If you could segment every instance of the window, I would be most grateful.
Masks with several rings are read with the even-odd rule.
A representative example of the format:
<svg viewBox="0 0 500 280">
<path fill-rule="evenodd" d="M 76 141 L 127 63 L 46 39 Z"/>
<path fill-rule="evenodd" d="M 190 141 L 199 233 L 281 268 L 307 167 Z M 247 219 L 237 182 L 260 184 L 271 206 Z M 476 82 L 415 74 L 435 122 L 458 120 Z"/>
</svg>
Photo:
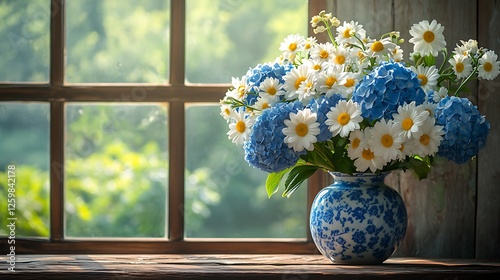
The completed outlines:
<svg viewBox="0 0 500 280">
<path fill-rule="evenodd" d="M 241 151 L 225 138 L 226 124 L 219 115 L 218 103 L 229 86 L 230 77 L 243 75 L 249 67 L 275 58 L 280 41 L 289 33 L 306 33 L 309 16 L 325 8 L 323 1 L 287 0 L 266 1 L 222 0 L 150 0 L 125 2 L 121 0 L 23 0 L 0 2 L 0 33 L 4 39 L 0 44 L 0 71 L 0 197 L 7 197 L 7 166 L 15 165 L 16 183 L 17 252 L 34 253 L 78 252 L 91 253 L 246 252 L 250 253 L 279 252 L 309 253 L 315 250 L 307 229 L 308 208 L 323 177 L 312 177 L 306 186 L 288 200 L 276 196 L 269 200 L 263 188 L 266 174 L 250 167 L 244 162 Z M 7 220 L 7 200 L 0 201 L 0 220 Z M 5 228 L 0 228 L 0 236 L 4 240 L 8 234 Z"/>
</svg>

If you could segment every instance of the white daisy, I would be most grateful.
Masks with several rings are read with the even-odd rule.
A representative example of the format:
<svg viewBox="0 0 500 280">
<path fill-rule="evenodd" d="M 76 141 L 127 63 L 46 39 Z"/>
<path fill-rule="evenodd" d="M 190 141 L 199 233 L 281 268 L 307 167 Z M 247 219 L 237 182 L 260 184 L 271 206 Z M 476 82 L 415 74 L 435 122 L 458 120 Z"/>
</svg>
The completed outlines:
<svg viewBox="0 0 500 280">
<path fill-rule="evenodd" d="M 340 66 L 346 65 L 350 62 L 351 58 L 350 50 L 344 47 L 340 46 L 336 48 L 335 48 L 332 53 L 331 62 L 337 65 L 342 65 Z"/>
<path fill-rule="evenodd" d="M 438 152 L 438 148 L 444 134 L 443 127 L 435 124 L 435 118 L 428 118 L 424 123 L 422 127 L 421 126 L 422 133 L 419 137 L 415 139 L 410 143 L 413 145 L 412 149 L 414 154 L 421 156 L 433 155 Z"/>
<path fill-rule="evenodd" d="M 333 52 L 335 48 L 333 44 L 329 42 L 325 42 L 327 43 L 320 43 L 314 46 L 311 50 L 310 54 L 312 59 L 318 59 L 322 60 L 327 61 L 332 57 Z"/>
<path fill-rule="evenodd" d="M 331 64 L 333 65 L 328 66 L 325 71 L 318 73 L 318 79 L 316 83 L 316 91 L 319 93 L 324 93 L 328 97 L 332 96 L 335 93 L 339 93 L 339 88 L 342 87 L 341 85 L 345 84 L 347 76 L 344 72 L 342 66 Z"/>
<path fill-rule="evenodd" d="M 322 71 L 326 68 L 329 63 L 323 60 L 317 59 L 309 59 L 304 61 L 303 60 L 303 64 L 307 64 L 309 68 L 313 70 L 314 71 L 318 72 Z"/>
<path fill-rule="evenodd" d="M 318 94 L 315 90 L 314 91 L 316 85 L 317 79 L 316 75 L 309 75 L 300 85 L 298 91 L 297 89 L 296 93 L 298 96 L 299 101 L 307 102 L 309 101 Z"/>
<path fill-rule="evenodd" d="M 238 100 L 242 101 L 246 95 L 249 89 L 247 84 L 246 81 L 246 76 L 243 76 L 240 80 L 240 78 L 233 77 L 232 80 L 231 84 L 235 91 L 233 92 L 232 97 L 233 97 Z"/>
<path fill-rule="evenodd" d="M 413 37 L 408 41 L 414 44 L 413 49 L 415 53 L 419 53 L 421 56 L 425 56 L 429 55 L 438 56 L 439 51 L 443 50 L 446 46 L 446 42 L 443 35 L 444 27 L 435 20 L 430 23 L 426 19 L 416 24 L 414 24 L 411 28 L 409 32 Z"/>
<path fill-rule="evenodd" d="M 379 120 L 381 121 L 376 122 L 371 132 L 371 136 L 368 140 L 368 143 L 375 155 L 382 157 L 385 162 L 388 162 L 397 158 L 398 156 L 398 152 L 401 146 L 403 139 L 399 129 L 394 125 L 392 120 L 387 121 L 384 119 Z"/>
<path fill-rule="evenodd" d="M 394 49 L 391 50 L 391 55 L 392 59 L 396 62 L 402 62 L 404 57 L 403 56 L 403 50 L 400 46 L 396 45 Z"/>
<path fill-rule="evenodd" d="M 394 50 L 396 46 L 397 45 L 393 43 L 390 38 L 384 38 L 382 39 L 373 41 L 367 44 L 367 55 L 370 57 L 375 57 L 377 61 L 383 60 L 384 56 L 389 56 L 392 54 L 392 50 Z"/>
<path fill-rule="evenodd" d="M 470 39 L 466 42 L 462 40 L 461 41 L 462 45 L 459 45 L 457 44 L 454 50 L 454 53 L 466 56 L 469 55 L 473 55 L 477 53 L 478 51 L 478 43 L 476 40 Z"/>
<path fill-rule="evenodd" d="M 448 96 L 448 89 L 445 87 L 440 87 L 438 91 L 434 91 L 434 93 L 432 97 L 434 102 L 437 103 L 442 99 Z"/>
<path fill-rule="evenodd" d="M 361 172 L 365 172 L 366 170 L 370 169 L 370 171 L 374 173 L 378 170 L 381 170 L 386 163 L 381 156 L 376 156 L 374 152 L 368 147 L 362 149 L 362 151 L 360 157 L 358 157 L 354 162 L 357 171 Z"/>
<path fill-rule="evenodd" d="M 459 79 L 468 77 L 469 75 L 472 71 L 472 61 L 470 57 L 469 56 L 465 56 L 458 54 L 457 54 L 448 60 L 450 61 L 448 61 L 452 67 L 456 75 Z"/>
<path fill-rule="evenodd" d="M 261 93 L 257 99 L 253 107 L 258 110 L 256 113 L 256 114 L 260 115 L 264 110 L 270 108 L 276 102 L 272 102 L 269 97 Z"/>
<path fill-rule="evenodd" d="M 427 92 L 430 90 L 434 89 L 440 76 L 438 72 L 438 69 L 433 65 L 429 67 L 426 67 L 422 65 L 420 65 L 416 68 L 413 66 L 411 66 L 411 70 L 417 74 L 417 78 L 420 80 L 420 84 L 424 91 Z"/>
<path fill-rule="evenodd" d="M 251 132 L 252 125 L 255 121 L 255 119 L 251 117 L 245 117 L 243 109 L 238 112 L 233 112 L 232 117 L 232 121 L 229 125 L 230 130 L 227 132 L 228 138 L 232 140 L 232 142 L 238 145 L 244 144 L 242 143 L 247 140 Z"/>
<path fill-rule="evenodd" d="M 293 113 L 290 113 L 290 120 L 286 119 L 284 122 L 287 127 L 283 128 L 282 132 L 285 136 L 284 143 L 288 144 L 288 147 L 293 148 L 294 151 L 299 152 L 305 149 L 311 152 L 314 148 L 313 144 L 317 142 L 316 135 L 320 134 L 319 123 L 315 121 L 318 119 L 316 113 L 312 113 L 310 109 L 306 108 L 306 109 L 298 111 L 297 114 Z"/>
<path fill-rule="evenodd" d="M 268 98 L 270 102 L 275 103 L 279 101 L 281 96 L 285 94 L 285 92 L 283 89 L 283 85 L 281 85 L 278 79 L 270 77 L 268 77 L 263 81 L 262 81 L 259 87 L 260 93 L 259 95 L 262 95 Z"/>
<path fill-rule="evenodd" d="M 317 39 L 314 37 L 308 37 L 305 41 L 304 46 L 304 50 L 307 52 L 311 52 L 309 51 L 317 45 Z"/>
<path fill-rule="evenodd" d="M 347 150 L 349 158 L 353 160 L 361 156 L 363 149 L 366 145 L 366 141 L 364 137 L 364 132 L 360 130 L 355 130 L 349 134 L 349 142 Z"/>
<path fill-rule="evenodd" d="M 335 39 L 339 44 L 354 44 L 359 45 L 360 43 L 357 39 L 362 40 L 366 37 L 366 31 L 364 30 L 362 25 L 358 24 L 358 22 L 356 22 L 352 21 L 348 23 L 344 21 L 343 25 L 337 27 L 336 32 L 337 30 L 337 35 Z M 358 39 L 355 38 L 357 37 Z"/>
<path fill-rule="evenodd" d="M 349 72 L 345 72 L 346 76 L 345 81 L 347 81 L 341 85 L 343 86 L 339 87 L 339 91 L 341 94 L 343 98 L 347 98 L 351 95 L 355 88 L 355 87 L 359 82 L 359 76 L 355 73 Z"/>
<path fill-rule="evenodd" d="M 231 114 L 233 113 L 233 110 L 229 104 L 221 104 L 220 110 L 220 114 L 226 121 L 230 121 Z M 223 102 L 222 100 L 221 102 Z"/>
<path fill-rule="evenodd" d="M 416 103 L 414 101 L 409 104 L 404 104 L 403 106 L 399 106 L 397 110 L 398 114 L 393 114 L 394 125 L 400 132 L 403 139 L 409 139 L 413 137 L 419 137 L 422 132 L 420 128 L 429 116 L 429 112 L 425 110 L 420 106 L 416 106 Z"/>
<path fill-rule="evenodd" d="M 326 113 L 327 119 L 324 123 L 329 126 L 329 130 L 332 132 L 333 136 L 340 134 L 341 137 L 347 137 L 350 132 L 360 128 L 359 123 L 364 119 L 361 115 L 361 109 L 359 105 L 351 100 L 348 101 L 344 100 L 340 100 L 334 108 L 333 106 L 327 114 Z"/>
<path fill-rule="evenodd" d="M 492 80 L 496 78 L 499 74 L 500 72 L 500 61 L 497 61 L 497 55 L 492 50 L 488 50 L 490 51 L 485 52 L 479 60 L 478 74 L 479 78 L 480 78 L 488 80 Z"/>
<path fill-rule="evenodd" d="M 299 34 L 289 34 L 280 45 L 279 49 L 283 54 L 286 58 L 293 59 L 295 56 L 296 52 L 300 51 L 304 48 L 305 41 L 304 37 Z"/>
<path fill-rule="evenodd" d="M 434 118 L 435 116 L 435 111 L 437 107 L 438 104 L 433 102 L 429 102 L 427 101 L 420 105 L 419 105 L 422 109 L 428 112 L 429 112 L 429 117 Z M 447 90 L 446 91 L 447 93 Z"/>
<path fill-rule="evenodd" d="M 286 91 L 285 96 L 287 99 L 291 99 L 295 98 L 298 94 L 297 92 L 302 84 L 312 73 L 311 69 L 309 68 L 307 64 L 303 64 L 288 72 L 283 78 L 285 82 L 282 88 Z"/>
</svg>

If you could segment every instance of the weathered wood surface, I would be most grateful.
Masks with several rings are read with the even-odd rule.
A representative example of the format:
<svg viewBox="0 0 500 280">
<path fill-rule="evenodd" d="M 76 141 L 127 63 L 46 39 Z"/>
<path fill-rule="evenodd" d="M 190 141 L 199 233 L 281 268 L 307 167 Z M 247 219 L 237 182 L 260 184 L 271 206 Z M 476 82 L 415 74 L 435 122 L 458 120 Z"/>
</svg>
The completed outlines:
<svg viewBox="0 0 500 280">
<path fill-rule="evenodd" d="M 409 225 L 406 237 L 395 256 L 404 257 L 447 258 L 500 258 L 500 180 L 500 152 L 498 146 L 500 134 L 500 110 L 498 110 L 500 87 L 500 77 L 495 80 L 479 84 L 479 89 L 474 82 L 469 85 L 470 92 L 465 95 L 479 105 L 482 114 L 486 114 L 492 125 L 486 149 L 482 151 L 476 160 L 463 165 L 439 161 L 433 169 L 428 179 L 420 181 L 415 180 L 412 175 L 401 172 L 392 175 L 387 179 L 388 184 L 398 189 L 405 201 L 409 215 Z M 413 51 L 412 46 L 408 41 L 411 37 L 408 31 L 413 24 L 425 19 L 430 20 L 435 19 L 445 27 L 444 33 L 449 53 L 460 40 L 478 39 L 481 46 L 487 47 L 500 53 L 500 1 L 496 0 L 378 0 L 372 1 L 350 0 L 329 1 L 327 6 L 332 13 L 342 21 L 352 19 L 361 23 L 373 39 L 391 30 L 398 30 L 406 41 L 403 45 L 406 57 Z"/>
<path fill-rule="evenodd" d="M 353 266 L 335 265 L 321 255 L 23 255 L 18 257 L 16 264 L 16 272 L 8 272 L 4 256 L 1 261 L 0 278 L 5 279 L 153 279 L 351 279 L 497 279 L 500 274 L 500 262 L 488 262 L 460 260 L 432 260 L 409 258 L 396 258 L 387 260 L 383 265 L 367 266 L 359 265 Z"/>
</svg>

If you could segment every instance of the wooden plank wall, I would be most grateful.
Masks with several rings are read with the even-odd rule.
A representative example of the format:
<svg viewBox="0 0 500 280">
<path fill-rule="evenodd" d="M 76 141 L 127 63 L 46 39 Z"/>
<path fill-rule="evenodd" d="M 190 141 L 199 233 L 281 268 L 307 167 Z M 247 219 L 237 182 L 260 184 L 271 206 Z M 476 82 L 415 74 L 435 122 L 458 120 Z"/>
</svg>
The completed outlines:
<svg viewBox="0 0 500 280">
<path fill-rule="evenodd" d="M 388 183 L 399 190 L 405 201 L 409 215 L 408 231 L 402 245 L 394 256 L 403 257 L 448 258 L 500 258 L 500 153 L 497 145 L 500 140 L 500 111 L 498 107 L 500 96 L 500 78 L 488 83 L 471 83 L 471 92 L 466 95 L 475 102 L 492 123 L 492 127 L 486 149 L 482 151 L 477 159 L 461 166 L 439 159 L 428 180 L 416 181 L 411 174 L 402 172 L 391 174 Z M 406 41 L 404 45 L 406 58 L 412 50 L 412 45 L 407 42 L 411 38 L 408 32 L 412 25 L 424 19 L 430 20 L 435 19 L 445 27 L 444 35 L 450 52 L 460 40 L 479 39 L 481 45 L 500 53 L 500 0 L 327 0 L 328 11 L 341 20 L 355 20 L 362 24 L 373 39 L 388 31 L 398 30 Z"/>
</svg>

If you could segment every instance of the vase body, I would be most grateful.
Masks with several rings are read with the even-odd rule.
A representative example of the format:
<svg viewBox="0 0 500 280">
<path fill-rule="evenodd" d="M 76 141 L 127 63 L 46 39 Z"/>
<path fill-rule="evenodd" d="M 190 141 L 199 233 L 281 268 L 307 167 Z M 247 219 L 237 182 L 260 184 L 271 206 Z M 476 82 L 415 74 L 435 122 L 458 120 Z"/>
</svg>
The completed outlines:
<svg viewBox="0 0 500 280">
<path fill-rule="evenodd" d="M 332 172 L 334 183 L 321 190 L 314 199 L 311 209 L 310 218 L 310 228 L 313 240 L 321 253 L 335 263 L 344 264 L 380 264 L 390 257 L 395 251 L 406 233 L 407 221 L 407 212 L 403 200 L 397 191 L 384 184 L 384 178 L 389 173 L 378 175 L 361 173 L 350 175 Z"/>
</svg>

